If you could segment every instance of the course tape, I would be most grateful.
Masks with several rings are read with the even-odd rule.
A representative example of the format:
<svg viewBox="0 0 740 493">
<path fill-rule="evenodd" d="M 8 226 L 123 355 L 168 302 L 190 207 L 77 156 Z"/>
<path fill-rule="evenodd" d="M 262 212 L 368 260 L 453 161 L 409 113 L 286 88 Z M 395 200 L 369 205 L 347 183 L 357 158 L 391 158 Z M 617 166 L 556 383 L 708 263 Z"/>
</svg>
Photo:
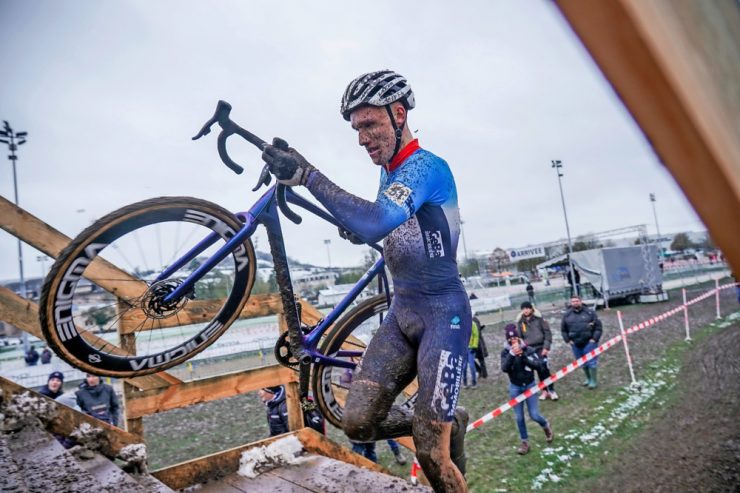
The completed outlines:
<svg viewBox="0 0 740 493">
<path fill-rule="evenodd" d="M 522 393 L 467 426 L 468 432 L 480 427 L 485 423 L 497 417 L 565 376 L 620 342 L 623 336 L 621 334 L 614 337 L 590 352 L 567 365 L 533 387 L 526 390 Z M 672 309 L 633 326 L 625 330 L 625 334 L 632 334 L 656 324 L 676 314 L 684 311 L 685 307 L 695 304 L 714 295 L 720 290 L 736 287 L 736 283 L 730 283 L 711 290 Z"/>
</svg>

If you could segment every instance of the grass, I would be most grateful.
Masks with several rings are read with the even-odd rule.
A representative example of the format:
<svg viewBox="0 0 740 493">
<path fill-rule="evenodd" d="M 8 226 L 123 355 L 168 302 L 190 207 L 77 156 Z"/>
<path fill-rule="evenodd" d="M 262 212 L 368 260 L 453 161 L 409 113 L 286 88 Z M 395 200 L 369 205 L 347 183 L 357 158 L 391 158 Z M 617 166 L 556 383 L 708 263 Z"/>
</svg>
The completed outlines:
<svg viewBox="0 0 740 493">
<path fill-rule="evenodd" d="M 466 445 L 469 457 L 468 480 L 471 491 L 479 493 L 493 492 L 548 491 L 586 491 L 585 485 L 600 475 L 600 465 L 611 456 L 618 456 L 626 443 L 636 438 L 645 425 L 657 416 L 676 398 L 675 385 L 683 354 L 692 347 L 682 341 L 669 345 L 662 355 L 641 369 L 641 389 L 626 387 L 602 387 L 595 391 L 567 388 L 566 398 L 556 402 L 540 402 L 541 411 L 552 423 L 557 437 L 551 446 L 546 445 L 543 434 L 537 425 L 528 419 L 531 450 L 527 456 L 519 456 L 514 452 L 519 442 L 518 435 L 511 411 L 470 433 Z M 473 411 L 480 407 L 486 399 L 467 389 L 463 394 L 463 404 Z M 696 344 L 721 328 L 722 323 L 713 323 L 692 332 Z"/>
</svg>

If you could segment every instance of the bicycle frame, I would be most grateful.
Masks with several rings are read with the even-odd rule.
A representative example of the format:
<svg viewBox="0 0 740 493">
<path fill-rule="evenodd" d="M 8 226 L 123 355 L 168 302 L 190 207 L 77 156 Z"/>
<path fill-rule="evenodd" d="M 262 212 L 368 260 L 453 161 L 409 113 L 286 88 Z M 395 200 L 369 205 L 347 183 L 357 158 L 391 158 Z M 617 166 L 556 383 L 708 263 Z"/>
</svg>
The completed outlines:
<svg viewBox="0 0 740 493">
<path fill-rule="evenodd" d="M 164 301 L 169 302 L 185 296 L 191 291 L 196 283 L 228 255 L 240 248 L 242 242 L 252 235 L 260 223 L 266 228 L 278 284 L 289 333 L 291 352 L 304 366 L 314 363 L 353 369 L 357 366 L 353 363 L 336 357 L 359 357 L 363 352 L 339 350 L 334 356 L 323 355 L 317 351 L 319 340 L 324 333 L 354 301 L 376 276 L 380 276 L 383 287 L 388 294 L 388 284 L 384 269 L 385 265 L 381 247 L 376 244 L 368 245 L 381 253 L 381 258 L 367 271 L 350 291 L 315 328 L 306 334 L 302 332 L 292 285 L 283 238 L 275 184 L 246 212 L 236 213 L 237 217 L 244 222 L 244 226 L 235 234 L 214 254 L 186 278 Z M 221 237 L 215 232 L 209 235 L 165 270 L 156 278 L 155 282 L 169 278 L 178 270 L 189 263 Z M 308 211 L 334 225 L 339 226 L 335 218 L 287 187 L 286 192 L 287 201 Z"/>
</svg>

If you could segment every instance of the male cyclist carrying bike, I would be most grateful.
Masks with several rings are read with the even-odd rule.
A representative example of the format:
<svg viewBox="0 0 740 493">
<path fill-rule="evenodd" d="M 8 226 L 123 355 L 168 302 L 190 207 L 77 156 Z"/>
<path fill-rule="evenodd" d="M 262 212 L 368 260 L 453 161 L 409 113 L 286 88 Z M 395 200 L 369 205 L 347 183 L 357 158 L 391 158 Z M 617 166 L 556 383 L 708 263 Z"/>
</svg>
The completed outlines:
<svg viewBox="0 0 740 493">
<path fill-rule="evenodd" d="M 379 191 L 375 202 L 370 202 L 348 193 L 333 183 L 292 148 L 284 150 L 278 138 L 264 150 L 263 158 L 279 181 L 287 185 L 304 185 L 342 224 L 341 235 L 351 240 L 369 243 L 384 239 L 384 255 L 394 281 L 394 296 L 387 315 L 364 355 L 360 372 L 353 380 L 342 419 L 344 431 L 350 439 L 363 442 L 413 435 L 419 461 L 434 490 L 439 492 L 466 491 L 463 443 L 468 417 L 464 409 L 457 407 L 463 361 L 466 356 L 472 321 L 468 298 L 460 280 L 456 259 L 460 222 L 456 188 L 451 171 L 444 160 L 419 147 L 418 140 L 413 139 L 407 123 L 407 114 L 415 105 L 414 95 L 405 78 L 391 71 L 385 70 L 362 75 L 349 84 L 342 99 L 341 114 L 358 133 L 359 144 L 365 148 L 374 164 L 381 166 Z M 393 403 L 396 397 L 417 375 L 419 384 L 418 395 L 413 415 Z"/>
</svg>

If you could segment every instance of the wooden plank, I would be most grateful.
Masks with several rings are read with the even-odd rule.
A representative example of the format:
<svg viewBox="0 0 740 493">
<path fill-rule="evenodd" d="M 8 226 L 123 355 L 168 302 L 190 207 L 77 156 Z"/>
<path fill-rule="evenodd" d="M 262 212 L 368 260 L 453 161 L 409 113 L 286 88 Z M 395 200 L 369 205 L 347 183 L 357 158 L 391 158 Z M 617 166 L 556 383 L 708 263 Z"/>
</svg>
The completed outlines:
<svg viewBox="0 0 740 493">
<path fill-rule="evenodd" d="M 223 451 L 174 465 L 151 472 L 151 475 L 174 490 L 179 490 L 198 483 L 205 483 L 212 480 L 226 477 L 238 471 L 240 457 L 243 452 L 255 447 L 266 446 L 278 439 L 283 438 L 288 435 L 278 435 Z"/>
<path fill-rule="evenodd" d="M 15 205 L 4 197 L 0 196 L 0 227 L 25 242 L 53 258 L 57 258 L 59 254 L 70 242 L 69 238 L 31 214 Z M 114 295 L 130 298 L 139 297 L 146 289 L 146 284 L 132 277 L 125 272 L 101 258 L 96 258 L 88 267 L 85 272 L 85 277 Z"/>
<path fill-rule="evenodd" d="M 725 254 L 734 268 L 740 270 L 740 215 L 736 213 L 740 208 L 740 12 L 735 1 L 651 0 L 622 0 L 600 1 L 557 0 L 558 6 L 630 111 L 708 229 L 712 238 Z"/>
<path fill-rule="evenodd" d="M 175 316 L 157 320 L 156 326 L 144 323 L 146 315 L 140 310 L 128 309 L 125 314 L 125 326 L 122 333 L 129 333 L 135 331 L 141 331 L 201 323 L 209 321 L 216 315 L 223 305 L 223 300 L 190 300 L 180 312 Z M 267 316 L 280 313 L 282 309 L 279 294 L 250 295 L 238 318 L 250 318 Z"/>
<path fill-rule="evenodd" d="M 92 426 L 103 430 L 105 439 L 101 440 L 102 446 L 101 451 L 106 457 L 114 458 L 122 448 L 128 445 L 141 442 L 140 438 L 123 430 L 91 417 L 66 406 L 57 403 L 56 415 L 47 426 L 50 431 L 64 436 L 68 436 L 83 423 L 87 423 Z M 44 399 L 48 398 L 28 389 L 0 376 L 0 388 L 5 396 L 19 394 L 27 391 L 35 397 Z"/>
<path fill-rule="evenodd" d="M 311 428 L 305 427 L 295 433 L 296 437 L 300 440 L 306 451 L 342 461 L 343 462 L 386 474 L 391 474 L 388 470 L 381 466 L 360 455 L 353 452 L 349 449 L 329 439 Z"/>
<path fill-rule="evenodd" d="M 161 388 L 132 393 L 127 400 L 128 408 L 127 414 L 129 418 L 135 418 L 209 401 L 221 399 L 257 390 L 263 387 L 278 385 L 294 381 L 298 375 L 291 369 L 278 365 L 240 371 L 187 382 L 176 383 L 166 388 Z"/>
<path fill-rule="evenodd" d="M 43 340 L 44 338 L 39 325 L 38 307 L 36 303 L 22 297 L 4 287 L 0 287 L 0 319 L 17 327 Z M 181 382 L 176 377 L 164 372 L 156 374 L 128 379 L 124 380 L 139 389 L 151 389 L 169 385 L 174 382 Z M 101 345 L 106 342 L 90 332 L 85 332 L 81 335 L 93 345 Z M 117 348 L 112 348 L 110 352 L 117 352 Z M 119 354 L 127 354 L 122 349 Z"/>
<path fill-rule="evenodd" d="M 197 483 L 203 483 L 228 476 L 238 471 L 240 457 L 243 452 L 256 447 L 266 446 L 278 439 L 283 438 L 291 434 L 295 435 L 300 441 L 308 452 L 318 454 L 371 470 L 388 474 L 386 469 L 334 442 L 310 428 L 303 428 L 299 431 L 268 438 L 164 468 L 151 472 L 153 476 L 171 488 L 176 490 L 188 487 Z"/>
</svg>

